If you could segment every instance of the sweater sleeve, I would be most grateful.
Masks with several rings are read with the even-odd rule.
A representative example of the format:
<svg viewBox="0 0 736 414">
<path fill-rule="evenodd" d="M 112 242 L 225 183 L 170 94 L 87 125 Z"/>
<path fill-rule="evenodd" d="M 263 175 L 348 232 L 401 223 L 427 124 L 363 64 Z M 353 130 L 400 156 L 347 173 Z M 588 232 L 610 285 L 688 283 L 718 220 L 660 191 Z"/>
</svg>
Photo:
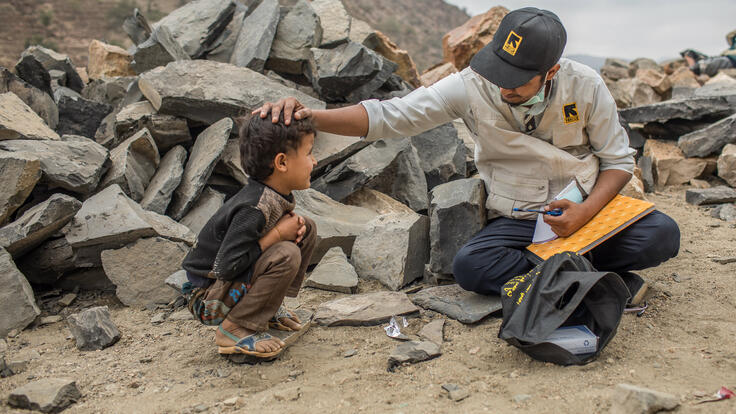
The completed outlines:
<svg viewBox="0 0 736 414">
<path fill-rule="evenodd" d="M 265 225 L 265 217 L 261 211 L 252 207 L 245 207 L 236 212 L 233 216 L 216 256 L 212 270 L 213 276 L 219 279 L 232 280 L 244 275 L 262 253 L 258 242 Z"/>
</svg>

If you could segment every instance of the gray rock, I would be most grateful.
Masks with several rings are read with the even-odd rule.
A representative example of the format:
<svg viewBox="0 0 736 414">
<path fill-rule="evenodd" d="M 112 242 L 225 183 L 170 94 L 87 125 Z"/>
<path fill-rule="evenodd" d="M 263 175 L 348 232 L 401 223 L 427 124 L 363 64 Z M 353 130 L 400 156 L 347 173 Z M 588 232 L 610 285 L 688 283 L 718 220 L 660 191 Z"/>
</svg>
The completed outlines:
<svg viewBox="0 0 736 414">
<path fill-rule="evenodd" d="M 228 175 L 213 173 L 207 181 L 206 185 L 219 192 L 226 194 L 226 198 L 232 197 L 243 188 L 243 185 Z"/>
<path fill-rule="evenodd" d="M 111 185 L 88 199 L 84 203 L 71 222 L 65 235 L 67 240 L 74 250 L 78 267 L 95 267 L 101 265 L 100 254 L 101 250 L 116 249 L 131 243 L 140 238 L 159 236 L 175 241 L 181 241 L 191 245 L 196 237 L 188 228 L 175 222 L 168 217 L 142 209 L 138 204 L 126 196 L 118 185 Z"/>
<path fill-rule="evenodd" d="M 11 375 L 17 375 L 27 370 L 29 365 L 34 361 L 40 359 L 41 355 L 35 350 L 26 348 L 10 354 L 5 357 L 6 366 L 9 371 L 11 371 Z"/>
<path fill-rule="evenodd" d="M 52 316 L 48 316 L 39 318 L 38 322 L 38 326 L 43 326 L 58 323 L 64 320 L 64 318 L 60 315 L 50 315 Z"/>
<path fill-rule="evenodd" d="M 351 18 L 340 0 L 314 0 L 311 5 L 319 18 L 322 29 L 322 39 L 318 47 L 328 48 L 336 46 L 340 44 L 348 42 L 350 33 L 351 22 Z"/>
<path fill-rule="evenodd" d="M 736 187 L 736 144 L 726 144 L 717 160 L 717 173 L 719 177 L 723 179 L 726 183 L 732 187 Z"/>
<path fill-rule="evenodd" d="M 354 295 L 322 303 L 318 308 L 315 315 L 315 322 L 323 326 L 365 326 L 376 325 L 386 322 L 393 316 L 409 315 L 418 312 L 418 308 L 410 302 L 406 294 L 399 292 L 375 292 L 371 293 Z"/>
<path fill-rule="evenodd" d="M 235 117 L 244 112 L 249 112 L 259 107 L 265 102 L 270 101 L 274 102 L 285 96 L 293 96 L 306 106 L 315 109 L 324 109 L 324 103 L 298 91 L 283 86 L 252 70 L 214 61 L 198 60 L 173 62 L 162 68 L 157 68 L 141 75 L 139 86 L 143 94 L 161 114 L 180 116 L 207 124 L 212 124 L 226 117 Z"/>
<path fill-rule="evenodd" d="M 0 338 L 5 338 L 12 329 L 21 330 L 31 324 L 40 313 L 40 311 L 36 304 L 32 289 L 25 277 L 18 271 L 12 258 L 8 252 L 4 249 L 0 248 L 0 284 L 4 287 L 0 292 L 0 301 L 3 305 L 3 311 L 0 315 Z"/>
<path fill-rule="evenodd" d="M 188 282 L 188 279 L 186 275 L 186 270 L 180 269 L 169 276 L 165 280 L 165 284 L 173 289 L 178 293 L 181 294 L 184 283 Z"/>
<path fill-rule="evenodd" d="M 54 94 L 51 86 L 51 78 L 49 72 L 46 70 L 38 59 L 31 55 L 20 56 L 19 60 L 15 66 L 15 73 L 23 80 L 34 87 L 51 96 Z"/>
<path fill-rule="evenodd" d="M 75 338 L 77 349 L 84 351 L 101 350 L 114 344 L 120 339 L 121 335 L 117 327 L 111 319 L 109 311 L 107 306 L 100 306 L 87 309 L 81 312 L 69 315 L 67 318 L 67 325 Z"/>
<path fill-rule="evenodd" d="M 110 105 L 89 100 L 80 97 L 76 98 L 65 95 L 58 100 L 59 118 L 59 122 L 57 130 L 60 134 L 80 135 L 89 138 L 94 138 L 97 131 L 104 118 L 114 109 Z"/>
<path fill-rule="evenodd" d="M 236 43 L 243 26 L 246 17 L 249 11 L 248 6 L 235 2 L 236 7 L 232 18 L 220 35 L 212 44 L 212 49 L 206 55 L 206 59 L 225 63 L 229 62 L 234 51 Z"/>
<path fill-rule="evenodd" d="M 316 135 L 312 153 L 317 161 L 317 165 L 312 172 L 312 177 L 319 177 L 336 165 L 353 155 L 371 143 L 359 137 L 351 137 L 339 135 L 318 131 Z"/>
<path fill-rule="evenodd" d="M 317 228 L 317 243 L 311 259 L 311 264 L 317 264 L 327 251 L 334 247 L 340 247 L 346 255 L 351 255 L 355 239 L 359 234 L 367 229 L 367 224 L 378 215 L 374 212 L 363 208 L 344 205 L 313 189 L 293 191 L 296 205 L 295 212 L 300 215 L 309 217 L 314 220 Z"/>
<path fill-rule="evenodd" d="M 451 318 L 467 324 L 475 323 L 495 312 L 501 310 L 501 302 L 500 297 L 493 295 L 489 296 L 481 295 L 464 290 L 457 284 L 441 286 L 424 289 L 413 296 L 411 300 L 417 305 L 443 314 Z"/>
<path fill-rule="evenodd" d="M 319 263 L 314 269 L 305 283 L 305 286 L 326 290 L 350 294 L 356 292 L 358 283 L 358 276 L 353 266 L 349 263 L 345 254 L 340 247 L 333 247 L 323 256 Z"/>
<path fill-rule="evenodd" d="M 306 63 L 311 55 L 310 49 L 319 46 L 322 40 L 322 28 L 319 18 L 309 2 L 305 0 L 298 0 L 296 4 L 281 18 L 271 48 L 266 67 L 281 73 L 300 75 L 304 72 Z"/>
<path fill-rule="evenodd" d="M 160 66 L 164 66 L 169 63 L 177 60 L 177 51 L 184 55 L 187 54 L 182 50 L 178 50 L 173 53 L 165 48 L 157 39 L 157 33 L 152 35 L 145 41 L 136 47 L 133 53 L 133 59 L 130 64 L 131 67 L 136 73 L 141 74 Z"/>
<path fill-rule="evenodd" d="M 691 204 L 697 205 L 720 204 L 736 202 L 736 189 L 725 186 L 718 186 L 713 188 L 701 189 L 690 189 L 686 191 L 686 201 Z"/>
<path fill-rule="evenodd" d="M 136 134 L 132 136 L 110 151 L 111 168 L 104 177 L 100 185 L 103 188 L 116 183 L 127 195 L 136 201 L 141 201 L 150 182 L 160 162 L 160 156 L 154 141 L 148 130 L 144 128 Z"/>
<path fill-rule="evenodd" d="M 46 413 L 55 413 L 60 412 L 77 401 L 82 398 L 82 396 L 74 380 L 67 378 L 45 378 L 27 384 L 13 390 L 8 397 L 8 404 L 14 407 L 39 411 Z"/>
<path fill-rule="evenodd" d="M 733 108 L 725 98 L 721 97 L 704 98 L 698 98 L 673 100 L 622 110 L 618 112 L 627 122 L 632 123 L 665 122 L 669 120 L 676 119 L 697 120 L 707 116 L 717 117 L 728 116 L 733 112 Z"/>
<path fill-rule="evenodd" d="M 232 64 L 241 67 L 245 67 L 262 73 L 269 55 L 279 22 L 279 4 L 277 0 L 263 0 L 253 12 L 247 17 L 243 23 L 243 27 L 238 34 L 236 43 L 229 61 Z"/>
<path fill-rule="evenodd" d="M 719 96 L 728 97 L 731 102 L 733 102 L 733 98 L 736 97 L 736 80 L 725 74 L 720 74 L 720 73 L 708 80 L 702 87 L 698 88 L 694 91 L 694 96 L 699 96 L 708 97 Z"/>
<path fill-rule="evenodd" d="M 725 257 L 713 258 L 712 261 L 716 263 L 725 265 L 727 264 L 736 263 L 736 256 L 732 256 L 730 257 Z"/>
<path fill-rule="evenodd" d="M 64 290 L 100 291 L 115 293 L 116 287 L 107 277 L 102 267 L 93 267 L 91 268 L 79 268 L 65 274 L 53 285 Z"/>
<path fill-rule="evenodd" d="M 225 203 L 225 194 L 219 192 L 214 190 L 210 187 L 205 187 L 201 194 L 188 212 L 179 222 L 189 228 L 193 233 L 198 234 L 210 219 L 219 209 Z"/>
<path fill-rule="evenodd" d="M 195 0 L 173 11 L 153 26 L 157 29 L 163 27 L 169 30 L 172 36 L 187 54 L 193 58 L 199 58 L 214 47 L 215 42 L 230 22 L 235 11 L 235 3 L 231 0 Z"/>
<path fill-rule="evenodd" d="M 161 115 L 156 113 L 156 111 L 148 101 L 134 103 L 123 108 L 115 115 L 114 128 L 116 142 L 121 142 L 138 132 L 144 128 L 148 129 L 155 142 L 157 147 L 160 152 L 164 152 L 176 145 L 181 144 L 188 145 L 192 140 L 190 132 L 186 119 L 168 115 Z"/>
<path fill-rule="evenodd" d="M 448 397 L 452 400 L 456 402 L 460 401 L 468 397 L 471 394 L 465 389 L 460 387 L 456 384 L 451 383 L 447 383 L 442 385 L 442 389 L 448 392 Z"/>
<path fill-rule="evenodd" d="M 166 313 L 161 312 L 156 314 L 151 318 L 151 324 L 155 325 L 163 323 L 166 319 Z"/>
<path fill-rule="evenodd" d="M 54 194 L 48 200 L 29 209 L 18 219 L 0 229 L 0 245 L 8 251 L 14 258 L 18 258 L 39 245 L 67 223 L 81 207 L 82 203 L 75 198 L 62 194 Z"/>
<path fill-rule="evenodd" d="M 676 396 L 628 384 L 618 384 L 613 392 L 611 410 L 611 414 L 650 414 L 662 411 L 672 411 L 680 405 L 679 400 Z"/>
<path fill-rule="evenodd" d="M 417 149 L 420 160 L 420 164 L 425 174 L 428 190 L 432 190 L 435 186 L 455 180 L 466 177 L 466 146 L 458 136 L 458 132 L 451 122 L 440 126 L 410 138 L 413 146 Z"/>
<path fill-rule="evenodd" d="M 341 201 L 357 190 L 364 187 L 371 188 L 384 193 L 407 205 L 416 211 L 427 210 L 428 204 L 426 178 L 420 165 L 420 160 L 416 150 L 411 144 L 409 139 L 396 139 L 380 140 L 365 148 L 338 165 L 329 172 L 312 183 L 312 188 L 325 194 L 336 200 Z"/>
<path fill-rule="evenodd" d="M 187 158 L 187 152 L 182 146 L 177 145 L 166 153 L 162 159 L 155 173 L 146 188 L 140 204 L 142 208 L 164 215 L 175 190 L 180 184 L 184 169 L 184 165 Z"/>
<path fill-rule="evenodd" d="M 429 258 L 429 242 L 428 237 L 429 221 L 426 216 L 416 214 L 396 213 L 379 216 L 368 224 L 366 230 L 359 234 L 353 247 L 352 260 L 356 271 L 361 278 L 376 279 L 392 290 L 397 290 L 416 279 L 422 277 L 425 265 Z"/>
<path fill-rule="evenodd" d="M 189 251 L 188 246 L 183 243 L 171 241 L 157 237 L 140 239 L 136 242 L 119 249 L 102 251 L 101 256 L 103 268 L 109 279 L 117 286 L 116 295 L 121 302 L 127 306 L 143 306 L 153 303 L 168 303 L 177 297 L 177 293 L 172 291 L 165 283 L 166 278 L 181 268 L 181 262 Z"/>
<path fill-rule="evenodd" d="M 186 308 L 175 312 L 171 313 L 168 318 L 169 321 L 180 321 L 193 320 L 194 318 L 193 314 L 187 309 Z"/>
<path fill-rule="evenodd" d="M 642 156 L 637 160 L 637 165 L 640 169 L 642 174 L 642 182 L 644 186 L 644 192 L 651 192 L 655 191 L 657 181 L 657 171 L 653 164 L 652 158 L 648 156 Z"/>
<path fill-rule="evenodd" d="M 61 88 L 66 89 L 75 93 L 78 93 L 71 89 L 66 87 L 67 83 L 67 77 L 65 72 L 63 71 L 53 69 L 48 71 L 50 78 L 50 83 L 51 87 L 55 94 L 58 89 Z"/>
<path fill-rule="evenodd" d="M 144 42 L 152 33 L 152 28 L 143 14 L 136 8 L 135 8 L 132 16 L 127 17 L 122 24 L 123 29 L 136 46 Z"/>
<path fill-rule="evenodd" d="M 388 359 L 388 367 L 389 371 L 393 371 L 398 365 L 415 363 L 435 358 L 441 355 L 440 345 L 427 341 L 409 341 L 398 345 L 391 353 Z"/>
<path fill-rule="evenodd" d="M 485 226 L 487 216 L 485 207 L 486 195 L 485 186 L 482 180 L 477 178 L 468 178 L 454 181 L 436 186 L 430 195 L 430 207 L 429 211 L 430 225 L 430 268 L 432 272 L 449 274 L 453 272 L 452 266 L 454 257 L 457 252 L 468 240 Z"/>
<path fill-rule="evenodd" d="M 448 284 L 455 283 L 454 274 L 450 273 L 435 272 L 431 270 L 431 266 L 428 262 L 425 266 L 423 277 L 423 282 L 428 285 L 433 286 L 445 285 Z"/>
<path fill-rule="evenodd" d="M 215 172 L 230 176 L 239 183 L 244 185 L 247 181 L 247 174 L 244 172 L 241 161 L 240 148 L 240 139 L 228 139 L 220 160 L 215 168 Z"/>
<path fill-rule="evenodd" d="M 445 319 L 437 319 L 428 323 L 420 329 L 419 336 L 423 339 L 432 342 L 438 345 L 442 345 L 444 338 L 444 331 Z"/>
<path fill-rule="evenodd" d="M 736 205 L 732 204 L 722 204 L 711 210 L 711 216 L 715 218 L 719 218 L 720 220 L 727 221 L 736 221 Z"/>
<path fill-rule="evenodd" d="M 20 156 L 28 155 L 39 159 L 42 173 L 41 182 L 52 188 L 57 187 L 84 195 L 91 193 L 97 188 L 101 177 L 108 165 L 108 150 L 92 140 L 83 137 L 65 136 L 62 141 L 47 141 L 15 140 L 0 142 L 0 149 L 16 153 Z"/>
<path fill-rule="evenodd" d="M 233 121 L 229 118 L 224 118 L 206 129 L 198 136 L 190 152 L 190 156 L 185 167 L 181 182 L 175 191 L 169 209 L 169 215 L 176 220 L 180 220 L 190 209 L 201 193 L 221 156 L 233 127 Z"/>
<path fill-rule="evenodd" d="M 72 248 L 67 241 L 65 237 L 46 241 L 36 248 L 18 260 L 17 265 L 18 269 L 25 275 L 28 281 L 34 284 L 45 285 L 53 285 L 64 274 L 71 271 L 76 267 Z"/>
<path fill-rule="evenodd" d="M 32 56 L 40 63 L 46 71 L 57 70 L 65 72 L 66 76 L 66 86 L 77 92 L 81 92 L 84 86 L 84 83 L 75 68 L 68 56 L 40 46 L 31 46 L 22 53 L 21 57 Z"/>
<path fill-rule="evenodd" d="M 117 108 L 125 98 L 129 88 L 133 83 L 137 83 L 138 78 L 133 76 L 122 76 L 120 77 L 115 77 L 92 80 L 89 84 L 86 85 L 81 94 L 83 98 L 97 102 L 107 104 Z"/>
<path fill-rule="evenodd" d="M 0 93 L 12 92 L 17 96 L 46 122 L 47 126 L 52 130 L 56 128 L 58 123 L 58 109 L 55 102 L 49 94 L 38 88 L 24 81 L 5 68 L 0 67 Z"/>
<path fill-rule="evenodd" d="M 736 143 L 736 113 L 715 123 L 705 128 L 681 136 L 678 141 L 678 145 L 683 151 L 686 157 L 705 157 L 718 154 L 725 145 Z"/>
<path fill-rule="evenodd" d="M 34 140 L 60 140 L 59 135 L 48 127 L 43 119 L 38 115 L 16 95 L 12 92 L 0 93 L 0 141 L 5 140 L 25 139 Z"/>
<path fill-rule="evenodd" d="M 20 154 L 14 154 L 0 151 L 0 176 L 3 178 L 0 181 L 0 225 L 6 222 L 17 209 L 23 204 L 34 188 L 41 176 L 40 161 L 36 158 L 31 156 Z"/>
<path fill-rule="evenodd" d="M 116 140 L 114 128 L 116 112 L 114 111 L 106 116 L 101 122 L 95 134 L 94 140 L 101 145 L 108 149 L 113 148 L 121 143 Z"/>
<path fill-rule="evenodd" d="M 331 49 L 324 49 L 312 48 L 308 74 L 314 88 L 324 100 L 336 102 L 347 100 L 351 102 L 356 102 L 369 97 L 375 91 L 382 86 L 398 66 L 394 63 L 386 60 L 375 52 L 357 43 L 352 42 L 339 45 Z"/>
<path fill-rule="evenodd" d="M 394 213 L 414 213 L 409 207 L 385 194 L 375 190 L 367 188 L 362 188 L 349 196 L 344 200 L 345 204 L 365 208 L 373 211 L 379 215 Z"/>
<path fill-rule="evenodd" d="M 60 306 L 64 307 L 68 307 L 69 306 L 73 303 L 77 296 L 75 293 L 70 293 L 65 295 L 57 302 Z"/>
<path fill-rule="evenodd" d="M 316 99 L 319 99 L 319 95 L 311 86 L 303 85 L 287 79 L 283 77 L 276 72 L 272 70 L 266 70 L 264 73 L 269 79 L 273 80 L 282 85 L 292 89 L 295 89 L 303 93 Z M 306 78 L 303 80 L 307 81 Z"/>
<path fill-rule="evenodd" d="M 58 106 L 60 100 L 65 97 L 75 99 L 82 98 L 81 94 L 69 88 L 63 86 L 59 86 L 54 90 L 53 99 Z"/>
</svg>

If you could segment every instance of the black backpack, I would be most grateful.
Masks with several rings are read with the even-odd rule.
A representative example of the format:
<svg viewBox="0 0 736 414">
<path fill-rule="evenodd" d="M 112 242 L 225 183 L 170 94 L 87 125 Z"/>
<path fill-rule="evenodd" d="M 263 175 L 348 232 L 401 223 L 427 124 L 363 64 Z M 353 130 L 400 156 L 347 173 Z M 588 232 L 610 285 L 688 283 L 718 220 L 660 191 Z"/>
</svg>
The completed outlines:
<svg viewBox="0 0 736 414">
<path fill-rule="evenodd" d="M 565 252 L 554 255 L 538 265 L 525 275 L 514 277 L 503 285 L 501 293 L 503 320 L 498 336 L 535 359 L 563 365 L 585 364 L 595 359 L 615 334 L 629 297 L 629 292 L 621 277 L 612 272 L 597 272 L 587 259 L 575 253 Z M 585 325 L 599 338 L 595 353 L 576 355 L 558 345 L 546 341 L 558 327 Z"/>
</svg>

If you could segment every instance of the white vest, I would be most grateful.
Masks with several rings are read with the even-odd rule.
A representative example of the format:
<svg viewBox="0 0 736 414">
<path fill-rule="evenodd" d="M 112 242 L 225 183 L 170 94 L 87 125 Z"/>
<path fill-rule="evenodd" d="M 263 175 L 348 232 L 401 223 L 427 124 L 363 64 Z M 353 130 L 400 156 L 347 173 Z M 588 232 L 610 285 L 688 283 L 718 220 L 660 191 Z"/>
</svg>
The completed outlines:
<svg viewBox="0 0 736 414">
<path fill-rule="evenodd" d="M 467 91 L 471 113 L 465 121 L 475 139 L 475 163 L 488 191 L 487 205 L 489 218 L 500 216 L 528 219 L 536 218 L 536 213 L 513 213 L 513 208 L 539 208 L 547 204 L 575 177 L 584 192 L 589 193 L 596 181 L 599 169 L 599 159 L 592 153 L 585 125 L 591 113 L 597 76 L 590 68 L 562 58 L 560 69 L 552 82 L 548 105 L 537 128 L 529 134 L 521 132 L 508 105 L 502 101 L 498 87 L 489 82 L 468 68 L 461 72 Z"/>
</svg>

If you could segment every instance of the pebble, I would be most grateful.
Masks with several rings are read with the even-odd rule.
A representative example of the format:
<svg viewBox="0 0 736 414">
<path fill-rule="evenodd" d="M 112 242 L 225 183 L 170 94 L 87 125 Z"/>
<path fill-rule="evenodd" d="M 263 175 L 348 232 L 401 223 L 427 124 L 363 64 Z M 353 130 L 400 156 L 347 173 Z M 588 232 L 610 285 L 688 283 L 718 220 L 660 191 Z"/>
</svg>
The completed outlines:
<svg viewBox="0 0 736 414">
<path fill-rule="evenodd" d="M 67 307 L 71 305 L 77 297 L 77 295 L 73 293 L 69 293 L 65 295 L 56 303 L 63 307 Z"/>
<path fill-rule="evenodd" d="M 208 406 L 204 404 L 199 404 L 201 405 L 198 405 L 193 408 L 194 412 L 199 413 L 204 412 L 208 410 Z"/>
<path fill-rule="evenodd" d="M 681 283 L 682 279 L 680 277 L 677 273 L 673 273 L 672 277 L 675 283 Z"/>
<path fill-rule="evenodd" d="M 513 395 L 513 400 L 518 404 L 520 404 L 532 398 L 532 396 L 527 394 L 518 394 L 514 396 Z"/>
<path fill-rule="evenodd" d="M 714 258 L 713 261 L 719 264 L 728 264 L 736 262 L 736 257 L 721 257 L 719 258 Z"/>
<path fill-rule="evenodd" d="M 151 318 L 151 323 L 154 324 L 160 324 L 164 322 L 166 318 L 166 314 L 164 313 L 158 313 Z"/>
<path fill-rule="evenodd" d="M 302 370 L 294 370 L 289 373 L 289 377 L 294 378 L 296 378 L 304 374 L 304 371 Z"/>
<path fill-rule="evenodd" d="M 222 404 L 226 406 L 234 406 L 238 403 L 239 399 L 239 397 L 233 397 L 223 401 Z"/>
<path fill-rule="evenodd" d="M 349 358 L 356 355 L 358 352 L 358 350 L 356 349 L 351 349 L 345 352 L 344 351 L 343 357 L 345 358 Z"/>
<path fill-rule="evenodd" d="M 42 326 L 57 323 L 62 321 L 63 317 L 60 315 L 53 315 L 49 316 L 41 317 L 38 322 L 38 326 Z"/>
<path fill-rule="evenodd" d="M 480 351 L 480 347 L 475 347 L 471 349 L 467 352 L 471 355 L 474 355 L 478 353 Z"/>
<path fill-rule="evenodd" d="M 292 387 L 294 388 L 289 388 L 275 391 L 273 394 L 274 398 L 278 401 L 295 401 L 299 399 L 300 395 L 300 387 Z"/>
<path fill-rule="evenodd" d="M 465 389 L 460 387 L 456 384 L 452 383 L 442 384 L 443 389 L 448 392 L 448 397 L 452 400 L 456 402 L 460 401 L 468 397 L 471 394 Z"/>
</svg>

